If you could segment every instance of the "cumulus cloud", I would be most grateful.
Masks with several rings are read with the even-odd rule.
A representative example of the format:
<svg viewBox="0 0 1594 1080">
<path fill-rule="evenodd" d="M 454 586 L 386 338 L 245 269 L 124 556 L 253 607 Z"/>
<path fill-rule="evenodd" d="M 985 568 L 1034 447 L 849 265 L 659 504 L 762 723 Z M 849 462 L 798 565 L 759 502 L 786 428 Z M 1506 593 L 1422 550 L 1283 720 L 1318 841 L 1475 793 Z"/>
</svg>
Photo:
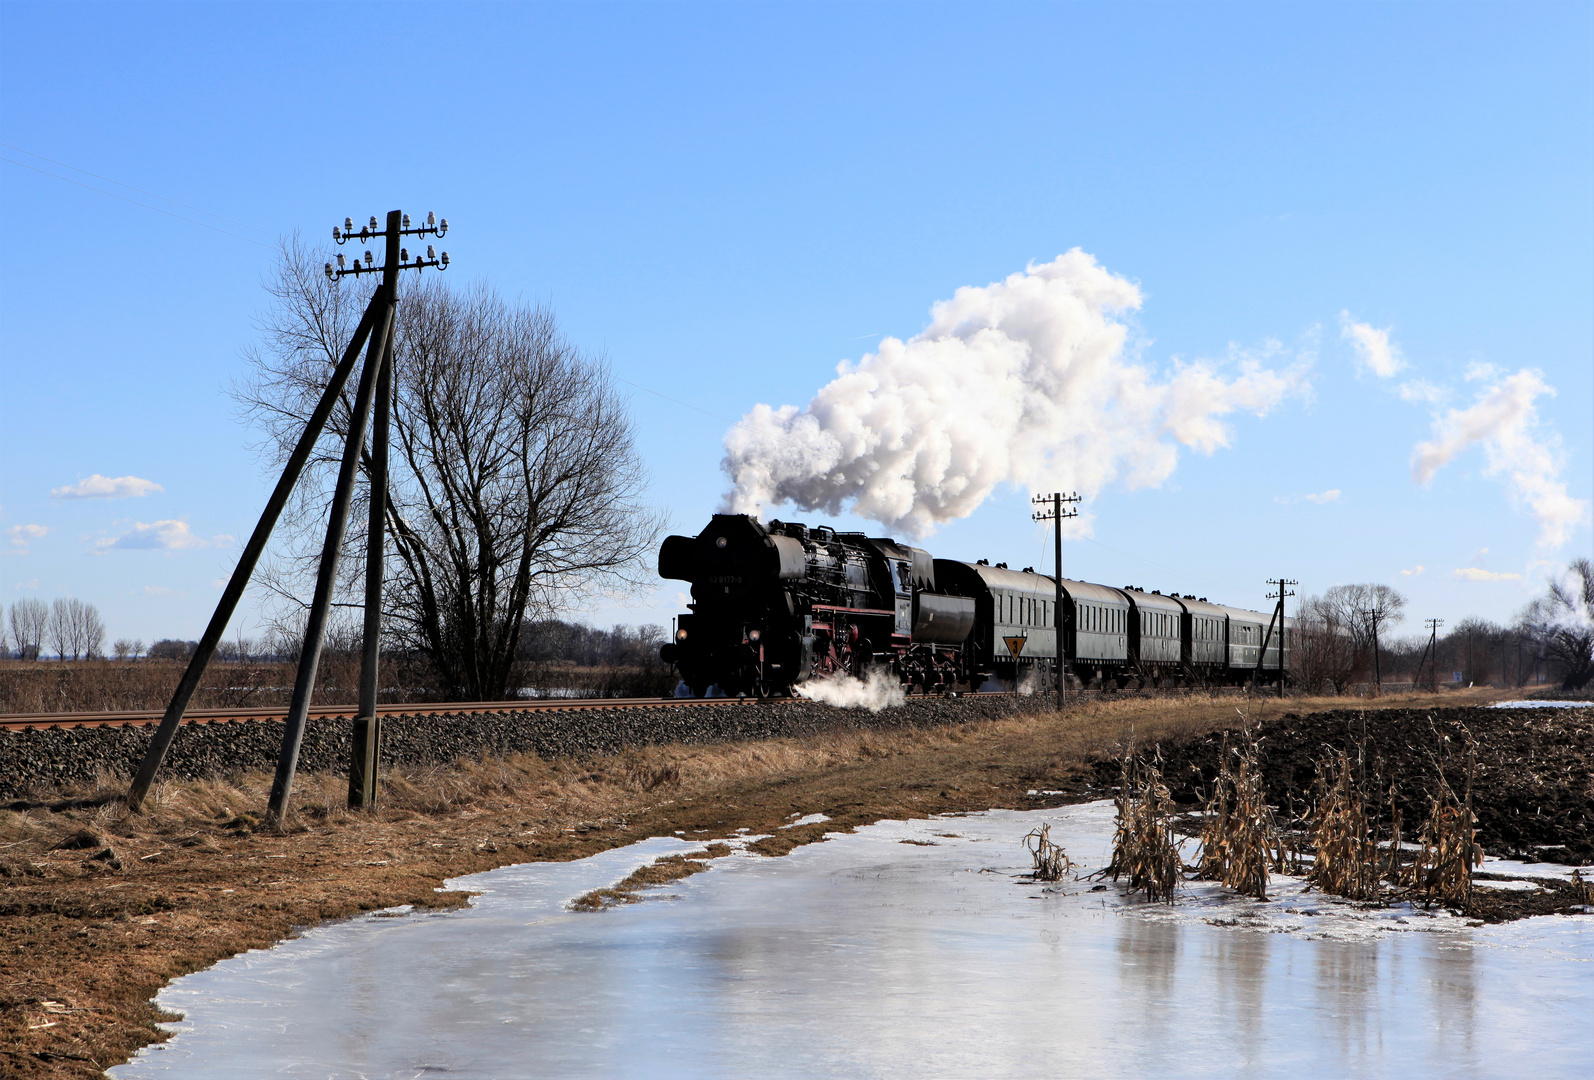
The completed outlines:
<svg viewBox="0 0 1594 1080">
<path fill-rule="evenodd" d="M 1523 579 L 1521 574 L 1509 572 L 1494 572 L 1479 568 L 1472 567 L 1468 568 L 1461 568 L 1453 570 L 1453 576 L 1459 579 L 1478 582 L 1519 581 Z"/>
<path fill-rule="evenodd" d="M 1414 577 L 1419 576 L 1424 573 L 1425 568 L 1422 564 L 1418 564 L 1410 569 L 1400 569 L 1401 576 Z"/>
<path fill-rule="evenodd" d="M 158 483 L 132 476 L 112 478 L 94 474 L 74 484 L 52 489 L 51 496 L 58 499 L 114 499 L 145 496 L 153 492 L 163 491 L 163 487 Z"/>
<path fill-rule="evenodd" d="M 1263 365 L 1285 352 L 1272 342 L 1257 355 L 1236 350 L 1223 367 L 1208 361 L 1177 362 L 1163 377 L 1126 356 L 1126 314 L 1140 308 L 1141 292 L 1133 283 L 1100 267 L 1092 256 L 1076 249 L 984 287 L 965 287 L 933 307 L 927 329 L 905 341 L 889 336 L 856 363 L 844 362 L 805 407 L 757 405 L 726 434 L 723 467 L 732 483 L 723 508 L 748 514 L 783 501 L 834 515 L 844 508 L 910 535 L 923 536 L 942 523 L 970 515 L 1001 483 L 1080 492 L 1089 498 L 1114 481 L 1133 488 L 1159 485 L 1174 472 L 1182 446 L 1209 455 L 1234 437 L 1224 418 L 1237 411 L 1263 416 L 1289 394 L 1306 388 L 1304 362 L 1282 372 Z"/>
<path fill-rule="evenodd" d="M 1349 311 L 1342 311 L 1340 317 L 1342 338 L 1351 342 L 1356 352 L 1359 364 L 1380 378 L 1389 378 L 1404 368 L 1406 364 L 1399 348 L 1389 340 L 1390 328 L 1379 329 L 1368 324 L 1354 321 Z"/>
<path fill-rule="evenodd" d="M 1492 369 L 1477 378 L 1492 381 L 1482 389 L 1475 404 L 1467 409 L 1450 409 L 1433 421 L 1433 438 L 1414 447 L 1411 462 L 1413 480 L 1422 485 L 1430 484 L 1437 471 L 1475 443 L 1482 446 L 1486 460 L 1485 475 L 1505 475 L 1510 498 L 1528 508 L 1539 524 L 1538 544 L 1546 548 L 1560 547 L 1569 540 L 1572 530 L 1589 519 L 1590 503 L 1570 496 L 1560 476 L 1562 465 L 1557 436 L 1539 431 L 1535 401 L 1539 396 L 1556 394 L 1537 371 L 1526 368 L 1500 379 Z"/>
<path fill-rule="evenodd" d="M 10 527 L 6 530 L 13 546 L 20 548 L 26 548 L 32 540 L 44 537 L 49 531 L 47 526 L 36 524 L 21 524 Z"/>
<path fill-rule="evenodd" d="M 209 546 L 210 541 L 191 533 L 188 523 L 181 520 L 164 520 L 148 524 L 135 523 L 132 529 L 120 536 L 106 538 L 96 542 L 96 549 L 100 551 L 117 550 L 182 550 Z"/>
</svg>

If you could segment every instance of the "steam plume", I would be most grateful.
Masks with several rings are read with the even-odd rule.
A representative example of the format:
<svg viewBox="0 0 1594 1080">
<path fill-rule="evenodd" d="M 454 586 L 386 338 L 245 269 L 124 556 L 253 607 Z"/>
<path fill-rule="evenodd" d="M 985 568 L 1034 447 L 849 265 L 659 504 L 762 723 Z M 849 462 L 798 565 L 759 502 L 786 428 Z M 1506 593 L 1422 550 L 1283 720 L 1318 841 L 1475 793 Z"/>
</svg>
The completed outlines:
<svg viewBox="0 0 1594 1080">
<path fill-rule="evenodd" d="M 1117 480 L 1132 488 L 1159 485 L 1175 470 L 1181 445 L 1208 454 L 1229 444 L 1232 434 L 1221 418 L 1238 409 L 1263 416 L 1303 379 L 1300 372 L 1275 373 L 1253 358 L 1239 357 L 1237 376 L 1227 380 L 1208 362 L 1179 363 L 1164 379 L 1124 355 L 1128 329 L 1122 317 L 1141 306 L 1140 289 L 1078 249 L 984 287 L 965 287 L 932 308 L 929 327 L 906 341 L 887 337 L 875 353 L 837 366 L 838 375 L 804 407 L 758 405 L 726 434 L 723 467 L 733 483 L 724 508 L 754 514 L 765 504 L 787 502 L 834 515 L 845 507 L 911 536 L 923 536 L 942 523 L 969 515 L 1002 483 L 1079 491 L 1088 497 Z"/>
<path fill-rule="evenodd" d="M 1570 496 L 1560 476 L 1561 462 L 1553 435 L 1535 439 L 1537 420 L 1535 401 L 1539 396 L 1556 394 L 1537 371 L 1525 368 L 1486 387 L 1472 408 L 1450 410 L 1434 420 L 1432 440 L 1416 445 L 1412 455 L 1412 475 L 1417 484 L 1429 484 L 1439 469 L 1476 442 L 1484 447 L 1489 475 L 1507 474 L 1510 497 L 1527 505 L 1539 524 L 1539 545 L 1550 549 L 1568 542 L 1573 528 L 1589 519 L 1589 503 Z M 1492 370 L 1479 372 L 1478 378 L 1491 377 Z"/>
</svg>

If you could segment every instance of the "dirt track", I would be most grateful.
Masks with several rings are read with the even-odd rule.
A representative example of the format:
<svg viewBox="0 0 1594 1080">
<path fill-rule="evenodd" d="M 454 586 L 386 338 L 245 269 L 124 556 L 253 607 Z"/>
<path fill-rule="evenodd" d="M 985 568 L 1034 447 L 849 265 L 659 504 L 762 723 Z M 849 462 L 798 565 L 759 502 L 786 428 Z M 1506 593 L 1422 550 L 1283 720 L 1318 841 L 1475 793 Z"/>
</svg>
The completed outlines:
<svg viewBox="0 0 1594 1080">
<path fill-rule="evenodd" d="M 571 859 L 675 830 L 705 841 L 739 827 L 770 833 L 796 813 L 824 812 L 829 824 L 779 832 L 782 849 L 876 820 L 1000 807 L 1031 808 L 1104 795 L 1091 761 L 1113 755 L 1125 739 L 1162 739 L 1167 746 L 1239 723 L 1233 700 L 1096 703 L 1066 714 L 981 721 L 922 730 L 833 732 L 796 738 L 690 746 L 662 746 L 551 761 L 529 756 L 389 774 L 380 811 L 355 815 L 341 809 L 345 781 L 336 776 L 304 776 L 288 830 L 260 831 L 251 813 L 264 804 L 269 774 L 161 786 L 147 816 L 130 817 L 116 801 L 97 807 L 0 812 L 0 1074 L 21 1077 L 92 1077 L 160 1036 L 150 998 L 166 981 L 248 948 L 267 946 L 300 926 L 398 904 L 449 905 L 465 898 L 434 891 L 445 878 L 516 862 Z M 1314 704 L 1257 699 L 1249 708 L 1261 722 Z M 1529 727 L 1525 738 L 1554 740 L 1554 733 Z M 1026 795 L 1031 789 L 1060 793 L 1042 800 Z"/>
</svg>

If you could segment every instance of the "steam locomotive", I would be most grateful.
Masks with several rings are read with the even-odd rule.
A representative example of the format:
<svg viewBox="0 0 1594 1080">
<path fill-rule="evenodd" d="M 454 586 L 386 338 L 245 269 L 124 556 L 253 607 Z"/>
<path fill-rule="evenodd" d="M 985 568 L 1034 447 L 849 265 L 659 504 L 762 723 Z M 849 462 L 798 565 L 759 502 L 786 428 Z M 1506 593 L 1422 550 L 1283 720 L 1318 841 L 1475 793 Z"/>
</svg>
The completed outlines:
<svg viewBox="0 0 1594 1080">
<path fill-rule="evenodd" d="M 1057 581 L 1027 569 L 933 558 L 927 551 L 883 538 L 775 520 L 765 525 L 749 515 L 717 514 L 697 537 L 669 536 L 660 549 L 658 567 L 661 577 L 691 582 L 692 601 L 661 653 L 693 695 L 776 696 L 788 694 L 802 681 L 844 673 L 863 678 L 873 671 L 888 671 L 911 691 L 976 690 L 995 679 L 1017 687 L 1028 677 L 1051 673 L 1059 659 L 1056 623 Z M 1062 657 L 1072 685 L 1098 687 L 1272 683 L 1286 676 L 1294 625 L 1262 613 L 1210 603 L 1204 598 L 1126 587 L 1122 589 L 1063 579 Z"/>
</svg>

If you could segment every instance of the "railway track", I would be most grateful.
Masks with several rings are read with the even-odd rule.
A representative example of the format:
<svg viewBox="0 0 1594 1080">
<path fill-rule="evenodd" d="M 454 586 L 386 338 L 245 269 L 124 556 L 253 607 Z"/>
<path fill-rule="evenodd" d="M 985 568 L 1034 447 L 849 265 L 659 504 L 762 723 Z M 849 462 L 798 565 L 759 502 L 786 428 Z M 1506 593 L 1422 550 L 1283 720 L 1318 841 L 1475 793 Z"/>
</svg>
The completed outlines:
<svg viewBox="0 0 1594 1080">
<path fill-rule="evenodd" d="M 570 699 L 550 698 L 498 702 L 472 703 L 388 704 L 376 707 L 378 715 L 429 716 L 471 714 L 503 715 L 552 709 L 627 709 L 645 707 L 680 707 L 735 704 L 738 699 L 716 698 L 702 699 L 636 698 Z M 158 725 L 165 710 L 88 713 L 0 714 L 0 730 L 34 730 L 54 728 L 137 727 Z M 256 708 L 188 709 L 182 721 L 186 724 L 244 723 L 285 720 L 286 706 L 264 706 Z M 309 711 L 310 718 L 353 719 L 357 714 L 357 706 L 313 706 Z"/>
<path fill-rule="evenodd" d="M 711 705 L 775 703 L 791 699 L 689 698 L 665 698 L 651 697 L 582 699 L 548 698 L 479 703 L 450 702 L 385 704 L 377 707 L 378 715 L 429 716 L 470 714 L 501 715 L 549 710 L 589 710 L 649 708 L 675 708 Z M 165 710 L 138 711 L 16 714 L 0 714 L 0 731 L 110 727 L 141 727 L 158 725 Z M 253 708 L 189 709 L 182 720 L 186 724 L 244 723 L 285 720 L 287 706 L 263 706 Z M 1241 688 L 1211 688 L 1169 687 L 1119 690 L 1075 689 L 1069 692 L 1070 698 L 1183 696 L 1198 692 L 1244 694 Z M 358 714 L 355 705 L 313 707 L 308 711 L 311 718 L 352 719 Z M 985 691 L 979 697 L 1012 697 L 1012 691 Z"/>
</svg>

